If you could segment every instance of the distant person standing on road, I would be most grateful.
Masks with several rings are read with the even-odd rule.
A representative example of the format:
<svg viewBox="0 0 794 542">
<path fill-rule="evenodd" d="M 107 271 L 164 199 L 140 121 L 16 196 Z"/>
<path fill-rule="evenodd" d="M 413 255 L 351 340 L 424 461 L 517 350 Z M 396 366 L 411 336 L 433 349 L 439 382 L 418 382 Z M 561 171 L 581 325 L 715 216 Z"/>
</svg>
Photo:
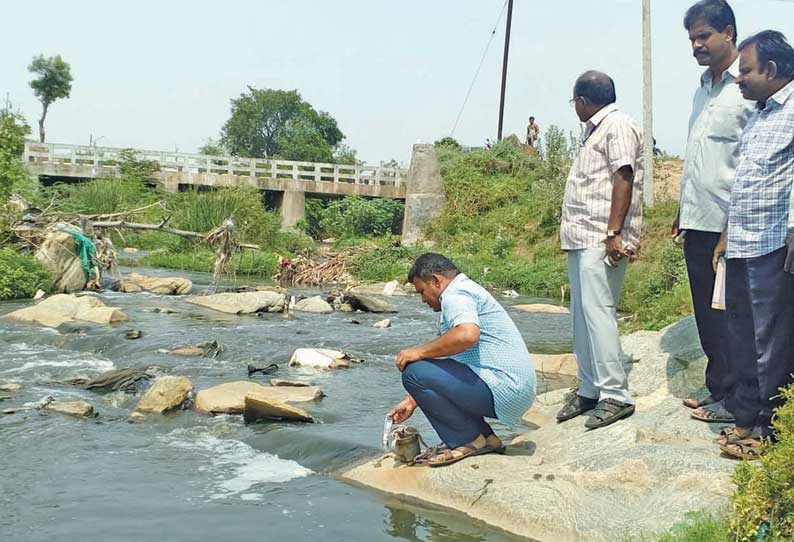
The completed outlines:
<svg viewBox="0 0 794 542">
<path fill-rule="evenodd" d="M 691 397 L 684 400 L 686 406 L 693 409 L 692 418 L 706 422 L 733 423 L 734 417 L 725 407 L 724 400 L 732 388 L 733 374 L 728 365 L 726 340 L 727 318 L 726 311 L 712 308 L 712 295 L 715 284 L 715 274 L 712 267 L 712 255 L 726 224 L 731 191 L 739 156 L 739 139 L 753 108 L 753 103 L 744 99 L 736 83 L 739 72 L 739 53 L 737 47 L 737 28 L 733 10 L 725 0 L 702 0 L 690 7 L 685 16 L 684 25 L 688 32 L 694 56 L 699 65 L 708 67 L 701 76 L 694 97 L 682 178 L 679 213 L 672 227 L 673 238 L 682 237 L 697 327 L 702 347 L 707 356 L 706 383 L 709 394 L 706 398 Z"/>
<path fill-rule="evenodd" d="M 534 116 L 530 116 L 526 134 L 526 144 L 533 148 L 536 148 L 536 144 L 539 139 L 540 133 L 540 127 L 536 124 Z"/>
<path fill-rule="evenodd" d="M 616 313 L 628 259 L 638 252 L 642 217 L 643 157 L 643 134 L 636 122 L 615 106 L 616 94 L 614 82 L 607 74 L 589 70 L 578 78 L 574 86 L 572 104 L 585 128 L 582 142 L 566 182 L 560 230 L 561 248 L 567 252 L 574 339 L 574 352 L 577 357 L 579 388 L 570 395 L 557 415 L 557 422 L 563 422 L 587 413 L 591 416 L 584 425 L 588 430 L 603 427 L 634 414 L 635 407 L 629 390 L 617 325 Z"/>
</svg>

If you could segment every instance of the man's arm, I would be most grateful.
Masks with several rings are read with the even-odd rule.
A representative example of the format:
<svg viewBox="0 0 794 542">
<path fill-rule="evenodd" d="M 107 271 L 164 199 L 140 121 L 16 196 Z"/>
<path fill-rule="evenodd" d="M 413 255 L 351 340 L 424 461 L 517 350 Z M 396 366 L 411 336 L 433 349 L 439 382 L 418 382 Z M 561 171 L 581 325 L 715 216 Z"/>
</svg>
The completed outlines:
<svg viewBox="0 0 794 542">
<path fill-rule="evenodd" d="M 631 166 L 626 165 L 617 170 L 613 176 L 613 185 L 611 199 L 611 206 L 607 229 L 614 231 L 622 230 L 624 222 L 631 205 L 634 177 L 634 172 Z M 613 237 L 608 237 L 606 241 L 606 252 L 611 262 L 616 263 L 625 256 L 622 244 L 622 236 L 618 235 Z"/>
<path fill-rule="evenodd" d="M 478 343 L 480 338 L 480 329 L 478 325 L 471 323 L 464 323 L 454 327 L 436 339 L 420 346 L 403 350 L 397 354 L 397 367 L 401 372 L 408 363 L 424 359 L 445 358 L 464 352 Z"/>
</svg>

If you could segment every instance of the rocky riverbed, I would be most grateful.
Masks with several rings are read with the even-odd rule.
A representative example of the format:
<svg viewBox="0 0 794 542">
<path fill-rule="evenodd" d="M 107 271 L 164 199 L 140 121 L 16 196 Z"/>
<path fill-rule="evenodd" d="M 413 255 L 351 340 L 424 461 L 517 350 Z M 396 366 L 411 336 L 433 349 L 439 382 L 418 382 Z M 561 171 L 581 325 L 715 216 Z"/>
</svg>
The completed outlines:
<svg viewBox="0 0 794 542">
<path fill-rule="evenodd" d="M 185 541 L 259 538 L 301 540 L 352 540 L 512 541 L 520 538 L 448 510 L 411 504 L 341 481 L 336 474 L 379 453 L 383 415 L 403 395 L 393 363 L 396 350 L 435 336 L 435 316 L 414 295 L 388 297 L 397 313 L 297 312 L 238 315 L 188 303 L 186 297 L 144 292 L 132 293 L 108 292 L 93 298 L 114 310 L 104 312 L 108 323 L 82 319 L 79 306 L 64 320 L 27 324 L 0 318 L 0 411 L 0 440 L 4 458 L 0 465 L 0 531 L 7 540 L 81 540 L 98 537 L 116 540 L 163 539 Z M 311 384 L 325 395 L 298 402 L 283 401 L 286 392 L 274 392 L 272 398 L 310 414 L 313 424 L 258 419 L 246 424 L 241 413 L 210 414 L 195 407 L 201 393 L 235 381 L 263 386 L 253 392 L 277 388 L 278 380 Z M 564 352 L 571 344 L 567 316 L 511 310 L 533 351 Z M 348 352 L 359 362 L 334 370 L 287 363 L 298 348 L 318 348 Z M 120 382 L 137 393 L 87 386 L 94 378 L 123 367 L 152 370 L 152 378 L 139 389 L 134 377 Z M 205 274 L 180 274 L 193 281 L 193 294 L 201 294 L 210 279 Z M 31 306 L 33 301 L 0 304 L 0 316 Z M 150 276 L 171 277 L 173 271 L 136 270 Z M 273 407 L 261 395 L 253 403 L 257 409 Z M 566 364 L 555 356 L 545 359 L 550 368 Z M 510 298 L 510 304 L 531 304 L 541 300 Z M 275 373 L 249 372 L 276 363 Z M 429 435 L 427 424 L 417 415 L 418 428 Z M 564 379 L 542 384 L 551 388 L 566 384 Z M 391 326 L 373 327 L 387 315 Z M 321 292 L 294 291 L 309 298 Z"/>
</svg>

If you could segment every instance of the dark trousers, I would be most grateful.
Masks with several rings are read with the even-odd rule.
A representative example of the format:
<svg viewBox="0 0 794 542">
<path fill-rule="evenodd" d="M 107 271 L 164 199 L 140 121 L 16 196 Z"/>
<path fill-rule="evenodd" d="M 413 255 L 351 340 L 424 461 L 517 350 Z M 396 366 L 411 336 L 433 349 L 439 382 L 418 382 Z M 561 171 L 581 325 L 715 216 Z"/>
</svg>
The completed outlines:
<svg viewBox="0 0 794 542">
<path fill-rule="evenodd" d="M 711 308 L 715 277 L 712 264 L 713 252 L 720 238 L 720 233 L 687 230 L 684 245 L 684 252 L 693 303 L 694 313 L 701 345 L 708 359 L 705 378 L 706 386 L 715 400 L 722 401 L 730 392 L 733 386 L 733 381 L 726 353 L 727 346 L 725 342 L 727 323 L 726 311 Z"/>
<path fill-rule="evenodd" d="M 484 417 L 495 418 L 493 395 L 487 384 L 483 381 L 465 364 L 450 359 L 422 360 L 408 364 L 401 375 L 405 389 L 414 399 L 443 442 L 450 448 L 455 448 L 471 442 L 481 434 L 486 437 L 492 435 L 493 431 L 489 424 L 485 422 Z"/>
<path fill-rule="evenodd" d="M 772 435 L 771 422 L 774 409 L 781 404 L 778 390 L 791 382 L 791 375 L 794 370 L 794 354 L 792 337 L 794 329 L 794 277 L 783 270 L 787 249 L 783 247 L 767 255 L 755 258 L 727 260 L 726 289 L 726 303 L 728 315 L 729 360 L 735 376 L 734 392 L 728 397 L 727 407 L 735 415 L 737 427 L 748 428 L 760 426 L 765 437 Z"/>
</svg>

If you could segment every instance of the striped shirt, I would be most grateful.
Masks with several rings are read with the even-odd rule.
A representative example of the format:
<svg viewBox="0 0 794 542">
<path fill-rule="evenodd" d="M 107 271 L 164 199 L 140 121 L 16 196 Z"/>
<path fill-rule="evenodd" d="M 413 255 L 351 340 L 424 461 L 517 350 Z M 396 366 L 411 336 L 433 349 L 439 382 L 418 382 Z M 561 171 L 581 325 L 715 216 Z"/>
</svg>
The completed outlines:
<svg viewBox="0 0 794 542">
<path fill-rule="evenodd" d="M 752 258 L 766 255 L 784 246 L 789 232 L 789 212 L 794 174 L 794 81 L 767 100 L 762 109 L 757 109 L 751 117 L 742 135 L 740 143 L 740 158 L 731 195 L 727 233 L 728 244 L 726 258 Z"/>
<path fill-rule="evenodd" d="M 644 148 L 642 131 L 632 119 L 612 104 L 600 110 L 586 123 L 583 140 L 572 165 L 565 188 L 560 231 L 561 250 L 573 250 L 589 248 L 603 248 L 606 237 L 611 205 L 614 174 L 622 167 L 629 166 L 634 170 L 634 179 L 631 204 L 622 228 L 622 237 L 625 247 L 636 252 L 639 248 L 642 216 L 643 171 L 642 157 Z"/>
<path fill-rule="evenodd" d="M 441 295 L 441 312 L 439 329 L 442 334 L 459 325 L 469 323 L 477 325 L 480 330 L 480 338 L 477 344 L 462 353 L 452 356 L 454 360 L 467 365 L 488 385 L 493 395 L 495 412 L 500 421 L 511 427 L 515 426 L 534 401 L 536 392 L 536 374 L 526 345 L 518 329 L 505 310 L 487 290 L 461 273 L 454 278 Z"/>
<path fill-rule="evenodd" d="M 680 192 L 680 228 L 700 231 L 721 233 L 725 229 L 732 185 L 739 156 L 739 138 L 753 110 L 753 103 L 743 98 L 737 83 L 739 58 L 723 73 L 719 81 L 714 82 L 710 68 L 704 72 L 694 97 Z"/>
</svg>

